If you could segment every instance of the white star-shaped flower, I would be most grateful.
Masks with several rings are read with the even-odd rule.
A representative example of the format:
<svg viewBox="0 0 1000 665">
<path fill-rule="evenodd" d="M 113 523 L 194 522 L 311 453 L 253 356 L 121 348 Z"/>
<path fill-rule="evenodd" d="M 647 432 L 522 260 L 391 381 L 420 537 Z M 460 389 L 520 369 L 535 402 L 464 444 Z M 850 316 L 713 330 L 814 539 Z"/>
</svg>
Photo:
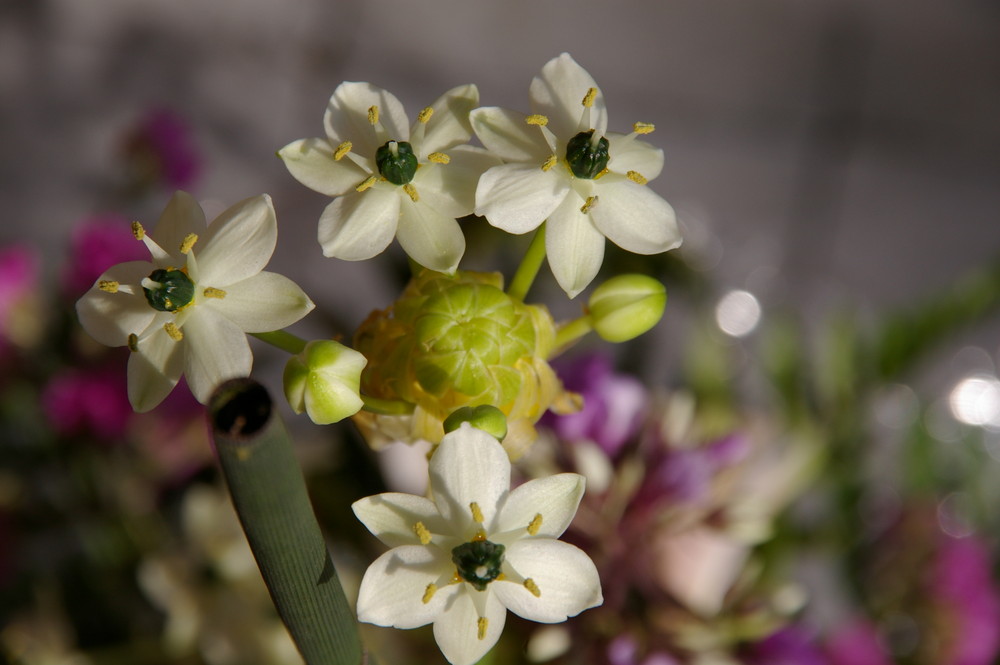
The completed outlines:
<svg viewBox="0 0 1000 665">
<path fill-rule="evenodd" d="M 402 103 L 391 93 L 366 82 L 343 82 L 331 96 L 324 117 L 325 138 L 300 139 L 284 147 L 278 153 L 293 176 L 311 189 L 336 198 L 324 211 L 319 222 L 319 241 L 326 256 L 349 260 L 365 260 L 380 254 L 396 236 L 408 255 L 423 266 L 441 272 L 454 272 L 465 250 L 465 240 L 456 218 L 473 213 L 476 184 L 481 173 L 500 161 L 483 149 L 465 145 L 473 135 L 467 114 L 479 103 L 476 85 L 456 86 L 420 112 L 410 128 Z"/>
<path fill-rule="evenodd" d="M 546 250 L 553 275 L 570 297 L 574 297 L 594 279 L 603 261 L 605 237 L 633 254 L 654 254 L 680 246 L 681 239 L 672 207 L 645 184 L 661 173 L 663 152 L 636 138 L 653 130 L 648 123 L 636 123 L 629 135 L 607 132 L 607 114 L 603 95 L 591 76 L 566 53 L 548 62 L 530 86 L 531 116 L 495 107 L 476 108 L 471 115 L 473 129 L 484 145 L 506 163 L 489 169 L 478 181 L 475 213 L 486 217 L 491 224 L 515 235 L 534 230 L 546 220 Z"/>
<path fill-rule="evenodd" d="M 362 499 L 353 505 L 354 512 L 370 531 L 391 548 L 368 568 L 362 582 L 357 607 L 360 621 L 406 629 L 433 623 L 434 636 L 446 659 L 454 665 L 468 665 L 479 660 L 500 638 L 508 610 L 528 620 L 555 624 L 603 602 L 598 572 L 590 558 L 578 547 L 556 540 L 571 522 L 584 491 L 584 477 L 570 473 L 532 480 L 510 491 L 510 462 L 498 440 L 466 423 L 444 437 L 430 461 L 431 499 L 400 493 L 386 493 Z"/>
<path fill-rule="evenodd" d="M 276 331 L 304 317 L 315 305 L 296 284 L 284 276 L 262 270 L 274 251 L 277 235 L 276 216 L 269 196 L 262 195 L 244 200 L 223 212 L 207 228 L 203 210 L 189 194 L 178 191 L 171 199 L 154 229 L 155 241 L 136 221 L 132 231 L 149 248 L 153 262 L 136 261 L 119 264 L 107 270 L 78 302 L 76 308 L 82 326 L 94 339 L 109 346 L 128 346 L 132 352 L 128 365 L 128 396 L 136 412 L 152 409 L 168 395 L 183 373 L 194 396 L 204 404 L 216 386 L 226 379 L 250 375 L 252 356 L 245 333 Z"/>
</svg>

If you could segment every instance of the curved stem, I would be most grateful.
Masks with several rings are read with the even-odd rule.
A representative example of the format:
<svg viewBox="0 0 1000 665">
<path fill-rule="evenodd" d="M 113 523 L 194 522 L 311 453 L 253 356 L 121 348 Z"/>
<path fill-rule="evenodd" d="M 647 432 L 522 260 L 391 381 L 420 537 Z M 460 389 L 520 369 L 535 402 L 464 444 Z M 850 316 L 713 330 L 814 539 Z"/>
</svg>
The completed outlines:
<svg viewBox="0 0 1000 665">
<path fill-rule="evenodd" d="M 294 335 L 283 330 L 260 333 L 249 333 L 250 335 L 270 344 L 291 354 L 297 354 L 303 351 L 307 343 L 306 341 Z"/>
<path fill-rule="evenodd" d="M 579 318 L 562 325 L 557 331 L 555 341 L 555 347 L 559 352 L 566 346 L 577 340 L 593 330 L 589 315 L 584 315 Z"/>
<path fill-rule="evenodd" d="M 546 255 L 545 244 L 545 222 L 536 230 L 536 232 L 526 253 L 513 278 L 507 291 L 509 296 L 522 302 L 530 289 Z"/>
<path fill-rule="evenodd" d="M 415 405 L 411 403 L 400 400 L 394 400 L 377 398 L 362 394 L 361 398 L 364 404 L 363 409 L 376 414 L 385 415 L 409 415 L 414 411 Z"/>
</svg>

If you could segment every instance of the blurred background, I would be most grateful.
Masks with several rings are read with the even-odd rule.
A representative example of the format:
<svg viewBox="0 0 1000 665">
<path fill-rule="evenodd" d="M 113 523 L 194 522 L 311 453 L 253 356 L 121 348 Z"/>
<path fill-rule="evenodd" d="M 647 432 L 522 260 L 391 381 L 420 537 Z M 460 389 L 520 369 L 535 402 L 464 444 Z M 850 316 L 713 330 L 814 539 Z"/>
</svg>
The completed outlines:
<svg viewBox="0 0 1000 665">
<path fill-rule="evenodd" d="M 62 280 L 74 231 L 83 220 L 119 216 L 152 226 L 175 185 L 193 191 L 211 218 L 235 201 L 266 191 L 273 197 L 279 220 L 279 243 L 271 269 L 292 277 L 317 303 L 317 313 L 295 329 L 306 337 L 348 335 L 372 309 L 385 307 L 398 293 L 400 252 L 358 265 L 323 258 L 315 238 L 317 220 L 328 200 L 292 179 L 274 152 L 294 139 L 322 135 L 322 114 L 331 92 L 343 80 L 366 80 L 396 93 L 411 115 L 455 84 L 477 83 L 483 104 L 527 110 L 528 83 L 546 61 L 566 50 L 596 78 L 608 102 L 611 130 L 624 131 L 636 120 L 657 125 L 650 141 L 665 151 L 664 173 L 650 185 L 675 207 L 684 230 L 685 246 L 664 264 L 619 255 L 608 262 L 616 271 L 651 269 L 666 276 L 671 297 L 665 318 L 652 334 L 618 356 L 651 387 L 703 386 L 732 381 L 748 391 L 743 400 L 755 405 L 782 393 L 780 372 L 760 368 L 759 333 L 794 321 L 796 343 L 765 342 L 808 355 L 836 330 L 874 334 L 873 347 L 893 352 L 857 356 L 879 366 L 864 389 L 872 401 L 852 414 L 896 433 L 915 422 L 941 446 L 955 445 L 975 427 L 983 479 L 1000 471 L 1000 333 L 995 282 L 976 277 L 977 268 L 996 274 L 1000 248 L 1000 4 L 995 0 L 657 0 L 610 2 L 591 0 L 368 0 L 362 3 L 321 0 L 0 0 L 0 246 L 23 245 L 39 252 L 41 282 Z M 173 178 L 136 169 L 164 133 L 190 147 Z M 691 342 L 703 332 L 733 360 L 729 367 L 704 367 Z M 142 585 L 160 609 L 169 603 L 164 563 Z M 517 239 L 498 254 L 470 255 L 469 262 L 515 261 L 524 247 Z M 37 432 L 22 421 L 8 421 L 4 444 L 25 442 Z M 265 350 L 258 362 L 268 383 L 278 385 L 282 364 Z M 177 468 L 199 468 L 191 459 L 153 464 L 177 486 Z M 833 381 L 820 364 L 792 372 L 805 382 Z M 533 295 L 542 301 L 560 300 L 545 270 Z M 4 417 L 36 398 L 6 391 Z M 50 535 L 30 551 L 68 546 L 64 536 Z M 42 606 L 60 594 L 20 591 Z M 553 312 L 572 316 L 579 304 L 556 303 Z M 0 544 L 11 557 L 15 541 L 10 527 Z M 951 474 L 947 490 L 962 490 L 964 477 Z M 21 453 L 3 458 L 14 470 L 26 459 Z M 5 480 L 0 498 L 18 495 Z M 69 317 L 71 298 L 53 318 Z M 205 515 L 214 499 L 199 497 Z"/>
</svg>

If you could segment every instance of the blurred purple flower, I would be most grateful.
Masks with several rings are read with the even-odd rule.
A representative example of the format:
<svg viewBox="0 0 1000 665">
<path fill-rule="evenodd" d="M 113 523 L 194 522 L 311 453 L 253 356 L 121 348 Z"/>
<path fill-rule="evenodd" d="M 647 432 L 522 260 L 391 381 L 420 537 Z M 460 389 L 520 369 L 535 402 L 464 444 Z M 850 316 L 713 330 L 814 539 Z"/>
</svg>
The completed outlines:
<svg viewBox="0 0 1000 665">
<path fill-rule="evenodd" d="M 561 439 L 568 441 L 593 440 L 611 457 L 615 457 L 622 449 L 627 441 L 638 432 L 648 407 L 649 399 L 648 394 L 642 383 L 633 377 L 614 372 L 611 360 L 608 356 L 596 353 L 580 356 L 570 360 L 555 363 L 556 369 L 566 389 L 583 396 L 583 408 L 576 413 L 560 416 L 547 413 L 542 423 L 552 428 Z"/>
<path fill-rule="evenodd" d="M 109 442 L 120 438 L 124 434 L 132 416 L 132 410 L 127 398 L 125 378 L 120 371 L 93 369 L 69 369 L 61 371 L 51 378 L 42 395 L 42 405 L 48 421 L 57 432 L 64 435 L 81 434 L 90 434 L 103 441 Z"/>
<path fill-rule="evenodd" d="M 620 635 L 612 640 L 608 645 L 606 651 L 606 660 L 609 665 L 679 665 L 679 661 L 664 652 L 654 652 L 640 659 L 638 645 L 634 639 L 627 635 Z"/>
<path fill-rule="evenodd" d="M 788 626 L 778 631 L 761 641 L 754 644 L 748 648 L 744 662 L 748 665 L 827 665 L 829 661 L 815 642 L 804 629 L 797 626 Z"/>
<path fill-rule="evenodd" d="M 0 249 L 0 330 L 5 336 L 15 309 L 18 304 L 37 290 L 39 278 L 38 270 L 39 258 L 35 251 L 25 246 L 14 245 Z"/>
<path fill-rule="evenodd" d="M 827 642 L 826 650 L 831 665 L 893 665 L 880 644 L 876 628 L 869 622 L 857 619 L 846 624 L 836 631 Z"/>
<path fill-rule="evenodd" d="M 120 215 L 110 214 L 86 219 L 78 224 L 73 230 L 68 265 L 63 275 L 63 291 L 68 298 L 76 299 L 90 288 L 103 272 L 113 265 L 135 260 L 143 260 L 148 258 L 148 251 L 142 243 L 136 241 L 132 233 L 129 220 Z"/>
<path fill-rule="evenodd" d="M 194 142 L 191 130 L 183 118 L 174 112 L 163 108 L 153 108 L 146 113 L 126 139 L 125 152 L 136 172 L 136 180 L 143 184 L 160 184 L 169 189 L 191 189 L 201 172 L 201 159 Z"/>
<path fill-rule="evenodd" d="M 950 617 L 951 634 L 946 635 L 948 658 L 947 665 L 986 665 L 993 662 L 1000 648 L 1000 594 L 991 574 L 991 556 L 985 544 L 973 537 L 962 539 L 946 538 L 941 543 L 930 574 L 929 585 L 931 593 Z"/>
</svg>

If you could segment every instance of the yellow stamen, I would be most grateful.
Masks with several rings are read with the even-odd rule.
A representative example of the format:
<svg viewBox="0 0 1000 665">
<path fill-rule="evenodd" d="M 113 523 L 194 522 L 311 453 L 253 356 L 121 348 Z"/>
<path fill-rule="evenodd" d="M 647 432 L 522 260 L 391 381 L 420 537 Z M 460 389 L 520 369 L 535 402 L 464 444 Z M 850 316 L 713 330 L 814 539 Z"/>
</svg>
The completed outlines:
<svg viewBox="0 0 1000 665">
<path fill-rule="evenodd" d="M 204 297 L 209 298 L 223 299 L 227 294 L 224 290 L 213 287 L 206 287 L 203 291 Z"/>
<path fill-rule="evenodd" d="M 173 322 L 168 322 L 164 324 L 164 329 L 170 338 L 176 342 L 180 342 L 183 338 L 183 334 L 180 328 Z"/>
<path fill-rule="evenodd" d="M 558 160 L 557 156 L 553 154 L 548 157 L 542 165 L 541 168 L 544 171 L 548 171 L 556 164 Z"/>
<path fill-rule="evenodd" d="M 654 131 L 655 127 L 653 123 L 637 122 L 633 124 L 633 131 L 637 134 L 648 134 Z"/>
<path fill-rule="evenodd" d="M 349 153 L 353 146 L 352 142 L 348 141 L 344 141 L 338 145 L 334 152 L 333 156 L 336 161 L 340 161 L 343 157 Z"/>
<path fill-rule="evenodd" d="M 128 337 L 127 344 L 130 351 L 134 352 L 138 351 L 138 336 L 132 332 Z"/>
<path fill-rule="evenodd" d="M 484 522 L 484 516 L 477 502 L 470 502 L 470 508 L 473 519 L 476 523 L 481 524 Z"/>
<path fill-rule="evenodd" d="M 474 542 L 481 542 L 487 540 L 486 532 L 480 528 L 475 535 L 472 540 Z"/>
<path fill-rule="evenodd" d="M 367 114 L 368 122 L 373 126 L 379 123 L 379 110 L 377 105 L 372 105 L 374 106 L 369 107 Z"/>
<path fill-rule="evenodd" d="M 428 545 L 431 541 L 432 536 L 430 532 L 422 522 L 418 521 L 413 526 L 414 533 L 416 534 L 422 545 Z"/>
<path fill-rule="evenodd" d="M 463 580 L 456 568 L 456 571 L 454 572 L 449 584 L 456 584 L 462 582 Z"/>
<path fill-rule="evenodd" d="M 633 170 L 631 170 L 626 173 L 627 178 L 631 181 L 641 185 L 647 185 L 648 179 L 638 172 Z"/>
<path fill-rule="evenodd" d="M 477 623 L 477 638 L 481 640 L 485 639 L 487 631 L 488 623 L 488 619 L 484 617 L 479 617 Z"/>
<path fill-rule="evenodd" d="M 376 183 L 378 179 L 376 175 L 372 175 L 367 178 L 361 183 L 355 187 L 356 191 L 363 192 L 368 189 L 372 187 Z"/>
<path fill-rule="evenodd" d="M 110 293 L 117 293 L 120 285 L 119 282 L 112 280 L 101 280 L 98 284 L 100 290 Z"/>
<path fill-rule="evenodd" d="M 406 192 L 413 202 L 419 202 L 419 196 L 417 191 L 415 187 L 410 183 L 405 183 L 402 187 L 405 192 Z"/>
<path fill-rule="evenodd" d="M 198 239 L 197 234 L 190 233 L 185 236 L 179 248 L 181 253 L 185 255 L 189 253 Z"/>
<path fill-rule="evenodd" d="M 597 90 L 594 86 L 588 89 L 588 90 L 582 101 L 582 105 L 587 108 L 591 108 L 596 98 Z"/>
<path fill-rule="evenodd" d="M 538 512 L 526 528 L 529 534 L 533 536 L 538 534 L 543 521 L 542 515 Z"/>
<path fill-rule="evenodd" d="M 584 205 L 579 209 L 583 213 L 587 213 L 597 204 L 598 200 L 598 196 L 589 196 L 586 200 Z"/>
<path fill-rule="evenodd" d="M 543 126 L 547 125 L 549 120 L 548 120 L 547 116 L 539 114 L 528 115 L 525 119 L 526 123 L 530 125 Z"/>
<path fill-rule="evenodd" d="M 606 167 L 603 169 L 594 177 L 595 180 L 599 179 L 609 173 L 611 171 Z"/>
<path fill-rule="evenodd" d="M 536 597 L 540 597 L 541 593 L 540 589 L 535 582 L 530 578 L 524 579 L 523 586 L 531 593 Z"/>
<path fill-rule="evenodd" d="M 450 163 L 450 156 L 444 153 L 440 152 L 433 152 L 428 155 L 428 160 L 435 163 L 442 164 L 446 164 Z"/>
<path fill-rule="evenodd" d="M 135 238 L 140 241 L 144 239 L 145 235 L 145 231 L 141 223 L 137 221 L 133 221 L 131 226 L 132 232 Z"/>
<path fill-rule="evenodd" d="M 430 107 L 426 107 L 420 111 L 417 117 L 418 121 L 422 123 L 427 123 L 430 119 L 434 112 L 434 109 Z"/>
<path fill-rule="evenodd" d="M 430 602 L 437 590 L 437 585 L 433 583 L 429 583 L 426 588 L 422 598 L 422 603 L 426 604 Z"/>
</svg>

